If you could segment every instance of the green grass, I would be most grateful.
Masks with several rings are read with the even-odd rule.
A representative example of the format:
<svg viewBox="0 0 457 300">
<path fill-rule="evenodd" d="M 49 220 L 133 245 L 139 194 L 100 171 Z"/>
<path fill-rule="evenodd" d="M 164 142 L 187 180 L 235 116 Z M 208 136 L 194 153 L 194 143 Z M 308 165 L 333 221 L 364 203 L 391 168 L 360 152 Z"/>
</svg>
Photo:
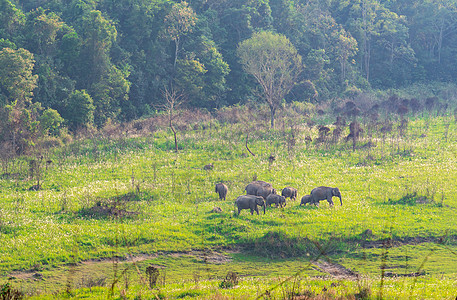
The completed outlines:
<svg viewBox="0 0 457 300">
<path fill-rule="evenodd" d="M 445 299 L 453 279 L 441 283 L 435 278 L 455 278 L 457 262 L 457 228 L 455 224 L 457 181 L 457 126 L 450 117 L 411 119 L 406 135 L 401 137 L 395 134 L 383 136 L 375 130 L 371 140 L 377 145 L 373 148 L 360 148 L 353 153 L 351 143 L 306 144 L 303 137 L 309 134 L 317 136 L 317 129 L 302 128 L 294 147 L 287 146 L 288 132 L 259 129 L 249 135 L 249 147 L 256 156 L 251 156 L 245 148 L 246 135 L 241 124 L 214 126 L 212 130 L 190 130 L 179 134 L 180 151 L 176 155 L 171 133 L 165 130 L 156 132 L 150 137 L 126 138 L 112 140 L 104 138 L 80 141 L 42 154 L 54 162 L 47 169 L 41 168 L 42 191 L 28 191 L 36 181 L 28 176 L 28 158 L 18 158 L 10 168 L 14 174 L 0 179 L 0 271 L 5 282 L 14 271 L 37 270 L 47 278 L 44 289 L 40 281 L 16 279 L 11 281 L 31 294 L 40 293 L 65 290 L 65 277 L 72 273 L 69 263 L 119 256 L 146 254 L 159 256 L 144 261 L 139 267 L 143 271 L 150 263 L 166 266 L 168 282 L 157 293 L 172 298 L 204 298 L 211 294 L 230 295 L 231 289 L 218 289 L 220 281 L 228 271 L 235 271 L 255 284 L 250 285 L 243 278 L 234 295 L 252 295 L 273 286 L 279 279 L 299 272 L 314 295 L 327 283 L 314 283 L 315 277 L 322 274 L 308 266 L 311 258 L 326 257 L 368 277 L 373 295 L 377 295 L 376 289 L 383 264 L 391 274 L 424 273 L 417 281 L 413 290 L 403 295 L 431 297 L 438 292 L 434 286 L 442 287 Z M 268 208 L 265 215 L 251 215 L 245 209 L 239 216 L 234 213 L 233 199 L 244 193 L 244 188 L 254 177 L 271 182 L 278 191 L 288 185 L 299 189 L 299 199 L 282 209 Z M 336 201 L 332 209 L 322 200 L 320 208 L 298 206 L 301 197 L 319 185 L 338 186 L 343 196 L 343 207 Z M 186 253 L 206 249 L 219 250 L 238 249 L 238 253 L 230 253 L 231 261 L 222 265 L 204 264 L 197 259 L 185 256 L 170 260 L 169 253 Z M 385 294 L 402 291 L 401 284 L 410 287 L 415 279 L 386 279 Z M 101 263 L 89 266 L 86 274 L 98 274 L 111 283 L 113 270 Z M 214 190 L 215 183 L 222 181 L 230 187 L 227 201 L 219 201 Z M 107 288 L 71 290 L 77 296 L 91 295 L 106 298 Z M 348 295 L 360 292 L 356 282 L 346 281 L 344 285 Z M 129 291 L 134 298 L 135 289 L 145 289 L 138 278 L 132 281 Z M 191 285 L 195 272 L 202 274 L 201 284 Z M 210 162 L 214 164 L 214 170 L 206 171 L 202 167 Z M 216 206 L 222 207 L 222 214 L 209 213 Z M 394 241 L 388 248 L 381 246 L 386 239 Z M 277 158 L 271 165 L 268 160 L 271 153 Z M 445 139 L 445 124 L 449 124 L 449 133 Z M 372 235 L 364 236 L 365 230 L 371 230 Z M 366 135 L 359 147 L 368 141 Z M 121 214 L 112 215 L 114 208 Z"/>
</svg>

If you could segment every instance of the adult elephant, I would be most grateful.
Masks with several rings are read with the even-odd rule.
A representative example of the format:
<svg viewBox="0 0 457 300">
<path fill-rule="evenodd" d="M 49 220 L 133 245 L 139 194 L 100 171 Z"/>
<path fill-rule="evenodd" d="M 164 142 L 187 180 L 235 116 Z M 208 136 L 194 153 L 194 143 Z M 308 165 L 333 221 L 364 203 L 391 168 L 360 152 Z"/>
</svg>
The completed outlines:
<svg viewBox="0 0 457 300">
<path fill-rule="evenodd" d="M 250 183 L 245 187 L 245 190 L 248 195 L 256 195 L 259 188 L 263 188 L 264 187 L 268 188 L 268 187 L 272 188 L 272 186 L 270 183 L 263 181 L 254 181 Z"/>
<path fill-rule="evenodd" d="M 215 187 L 215 192 L 219 194 L 219 199 L 222 200 L 226 200 L 226 196 L 228 191 L 228 187 L 225 184 L 221 183 L 217 183 Z"/>
<path fill-rule="evenodd" d="M 263 181 L 255 181 L 248 184 L 245 188 L 245 190 L 248 195 L 252 195 L 261 196 L 265 199 L 270 194 L 276 194 L 276 190 L 274 189 L 270 183 Z"/>
<path fill-rule="evenodd" d="M 286 198 L 290 198 L 292 200 L 296 200 L 297 198 L 297 189 L 292 187 L 285 187 L 282 191 L 281 195 L 285 197 Z"/>
<path fill-rule="evenodd" d="M 310 194 L 312 199 L 312 203 L 316 205 L 317 206 L 319 205 L 319 201 L 323 200 L 327 200 L 331 207 L 334 204 L 332 200 L 332 197 L 339 197 L 341 205 L 342 207 L 342 199 L 341 194 L 338 188 L 337 187 L 333 188 L 333 187 L 320 186 L 313 189 Z"/>
<path fill-rule="evenodd" d="M 258 207 L 259 206 L 263 207 L 264 213 L 265 215 L 265 202 L 263 198 L 264 197 L 252 195 L 243 195 L 238 197 L 235 201 L 235 205 L 237 206 L 238 210 L 238 214 L 239 216 L 241 210 L 246 209 L 250 209 L 251 215 L 253 215 L 254 210 L 259 216 L 259 212 Z"/>
</svg>

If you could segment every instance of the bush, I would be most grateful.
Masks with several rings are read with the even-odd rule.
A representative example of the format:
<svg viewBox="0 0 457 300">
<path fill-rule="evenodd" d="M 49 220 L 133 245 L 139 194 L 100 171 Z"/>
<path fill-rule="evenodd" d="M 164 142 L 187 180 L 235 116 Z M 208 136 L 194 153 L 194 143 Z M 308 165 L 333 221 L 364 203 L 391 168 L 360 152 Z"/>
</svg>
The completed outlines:
<svg viewBox="0 0 457 300">
<path fill-rule="evenodd" d="M 60 129 L 61 126 L 64 121 L 64 120 L 56 110 L 49 108 L 43 112 L 43 113 L 40 118 L 40 124 L 42 131 L 43 134 L 59 135 Z"/>
<path fill-rule="evenodd" d="M 297 257 L 311 253 L 315 254 L 317 249 L 312 241 L 305 237 L 290 237 L 285 233 L 281 231 L 269 231 L 262 237 L 256 240 L 251 244 L 246 245 L 246 248 L 252 250 L 256 254 L 273 258 L 284 257 Z"/>
</svg>

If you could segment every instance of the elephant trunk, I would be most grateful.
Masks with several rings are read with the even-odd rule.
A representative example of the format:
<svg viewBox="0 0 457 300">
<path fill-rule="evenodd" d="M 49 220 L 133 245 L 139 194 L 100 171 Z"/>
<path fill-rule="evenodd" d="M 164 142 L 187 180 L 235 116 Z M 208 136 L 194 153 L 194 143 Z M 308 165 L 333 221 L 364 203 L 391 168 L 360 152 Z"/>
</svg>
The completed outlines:
<svg viewBox="0 0 457 300">
<path fill-rule="evenodd" d="M 342 198 L 343 197 L 339 196 L 341 205 L 342 207 Z"/>
<path fill-rule="evenodd" d="M 264 214 L 265 216 L 266 210 L 266 205 L 265 201 L 263 205 Z"/>
</svg>

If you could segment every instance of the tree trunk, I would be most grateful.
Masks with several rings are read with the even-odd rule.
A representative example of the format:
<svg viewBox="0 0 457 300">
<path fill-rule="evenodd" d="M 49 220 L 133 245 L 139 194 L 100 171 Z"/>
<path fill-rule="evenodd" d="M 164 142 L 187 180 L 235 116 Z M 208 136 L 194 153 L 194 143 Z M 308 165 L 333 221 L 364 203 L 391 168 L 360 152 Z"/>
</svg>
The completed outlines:
<svg viewBox="0 0 457 300">
<path fill-rule="evenodd" d="M 169 117 L 169 125 L 172 131 L 174 136 L 175 147 L 175 151 L 177 154 L 178 150 L 177 133 L 174 127 L 172 122 L 173 118 L 173 108 L 174 110 L 173 104 L 170 108 Z"/>
<path fill-rule="evenodd" d="M 270 106 L 270 110 L 271 116 L 270 114 L 271 120 L 270 118 L 271 124 L 271 129 L 274 129 L 275 127 L 275 115 L 276 107 L 272 106 Z"/>
<path fill-rule="evenodd" d="M 171 126 L 171 129 L 174 135 L 175 149 L 176 154 L 178 151 L 178 146 L 177 137 L 177 133 L 173 126 Z"/>
<path fill-rule="evenodd" d="M 176 68 L 177 59 L 178 55 L 179 47 L 179 39 L 175 39 L 175 49 L 173 65 L 173 76 L 175 76 Z"/>
</svg>

